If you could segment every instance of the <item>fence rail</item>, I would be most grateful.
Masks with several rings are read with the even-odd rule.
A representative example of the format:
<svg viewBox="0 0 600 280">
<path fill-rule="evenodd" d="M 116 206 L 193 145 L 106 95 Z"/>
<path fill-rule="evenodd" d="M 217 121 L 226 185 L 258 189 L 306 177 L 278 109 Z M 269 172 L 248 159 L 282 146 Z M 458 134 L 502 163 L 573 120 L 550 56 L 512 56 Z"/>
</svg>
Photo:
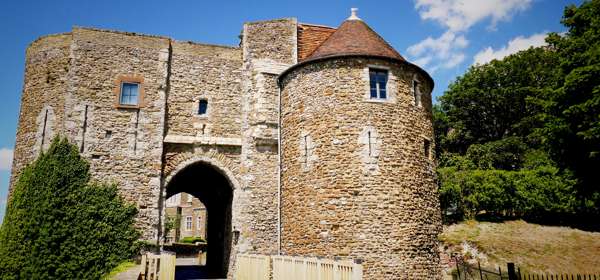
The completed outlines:
<svg viewBox="0 0 600 280">
<path fill-rule="evenodd" d="M 518 273 L 518 280 L 600 280 L 600 274 L 546 274 L 524 273 Z"/>
<path fill-rule="evenodd" d="M 164 252 L 160 254 L 147 253 L 142 255 L 139 275 L 138 279 L 145 280 L 175 280 L 175 275 L 176 257 L 174 253 Z"/>
<path fill-rule="evenodd" d="M 236 280 L 270 280 L 271 272 L 271 261 L 269 256 L 255 255 L 243 254 L 237 255 L 236 265 L 237 263 L 236 274 Z"/>
<path fill-rule="evenodd" d="M 322 280 L 362 280 L 362 265 L 351 261 L 332 260 L 313 258 L 282 256 L 268 256 L 241 254 L 237 256 L 236 279 L 243 280 L 307 280 L 311 279 Z"/>
<path fill-rule="evenodd" d="M 479 263 L 476 265 L 467 264 L 456 259 L 456 270 L 453 275 L 453 279 L 460 280 L 600 280 L 600 274 L 576 274 L 554 273 L 539 273 L 521 272 L 521 269 L 516 267 L 514 263 L 507 263 L 506 269 L 504 270 L 500 267 L 495 270 L 483 269 Z"/>
</svg>

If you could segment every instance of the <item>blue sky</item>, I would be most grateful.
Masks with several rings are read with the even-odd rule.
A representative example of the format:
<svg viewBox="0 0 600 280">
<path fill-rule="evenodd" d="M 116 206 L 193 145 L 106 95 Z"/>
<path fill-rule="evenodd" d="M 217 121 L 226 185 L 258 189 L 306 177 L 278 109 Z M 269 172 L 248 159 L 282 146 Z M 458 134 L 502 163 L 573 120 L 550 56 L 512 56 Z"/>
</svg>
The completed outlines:
<svg viewBox="0 0 600 280">
<path fill-rule="evenodd" d="M 269 1 L 157 1 L 153 0 L 137 1 L 69 1 L 65 0 L 49 1 L 22 1 L 5 1 L 0 10 L 0 62 L 0 91 L 2 98 L 0 105 L 0 204 L 0 221 L 4 215 L 12 154 L 15 138 L 23 79 L 25 49 L 28 44 L 40 36 L 55 33 L 68 32 L 72 26 L 83 26 L 169 36 L 175 39 L 227 45 L 238 45 L 243 22 L 295 16 L 301 22 L 337 26 L 349 15 L 351 6 L 359 8 L 358 15 L 383 37 L 406 58 L 421 65 L 431 73 L 436 83 L 434 97 L 441 95 L 451 81 L 463 73 L 475 62 L 484 63 L 493 58 L 499 58 L 529 46 L 542 44 L 545 32 L 564 32 L 560 20 L 564 7 L 570 4 L 580 5 L 581 1 L 547 0 L 452 0 L 336 1 L 314 0 L 294 1 L 275 0 Z"/>
</svg>

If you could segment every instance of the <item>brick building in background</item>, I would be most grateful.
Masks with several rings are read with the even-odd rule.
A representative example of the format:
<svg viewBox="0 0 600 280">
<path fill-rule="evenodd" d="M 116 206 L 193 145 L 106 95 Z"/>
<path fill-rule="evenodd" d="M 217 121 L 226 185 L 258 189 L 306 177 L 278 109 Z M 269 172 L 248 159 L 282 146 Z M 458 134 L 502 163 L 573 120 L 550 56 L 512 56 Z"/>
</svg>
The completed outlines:
<svg viewBox="0 0 600 280">
<path fill-rule="evenodd" d="M 206 207 L 208 252 L 207 266 L 215 277 L 231 277 L 237 253 L 277 254 L 364 259 L 365 279 L 439 279 L 441 275 L 437 245 L 441 225 L 434 169 L 431 103 L 432 79 L 425 71 L 407 61 L 359 18 L 354 14 L 337 28 L 301 23 L 292 18 L 244 23 L 239 46 L 232 47 L 179 41 L 165 37 L 76 27 L 71 32 L 40 37 L 27 48 L 25 77 L 14 158 L 11 187 L 22 168 L 48 146 L 55 135 L 65 136 L 78 146 L 83 157 L 89 159 L 93 179 L 116 183 L 125 199 L 136 204 L 139 210 L 137 224 L 147 240 L 163 240 L 163 227 L 170 197 L 182 193 L 192 194 Z"/>
<path fill-rule="evenodd" d="M 165 203 L 166 219 L 172 219 L 175 223 L 173 229 L 164 235 L 166 244 L 167 243 L 179 242 L 182 238 L 189 237 L 199 237 L 206 240 L 206 228 L 207 214 L 205 206 L 198 198 L 186 193 L 178 193 L 168 198 Z"/>
</svg>

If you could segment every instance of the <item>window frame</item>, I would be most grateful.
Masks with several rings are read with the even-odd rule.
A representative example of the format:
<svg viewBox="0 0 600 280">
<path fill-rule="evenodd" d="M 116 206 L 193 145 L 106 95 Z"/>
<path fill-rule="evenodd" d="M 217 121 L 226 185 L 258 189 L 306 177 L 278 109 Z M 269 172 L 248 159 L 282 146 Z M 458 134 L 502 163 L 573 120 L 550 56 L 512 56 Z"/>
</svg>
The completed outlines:
<svg viewBox="0 0 600 280">
<path fill-rule="evenodd" d="M 201 226 L 202 216 L 199 214 L 197 217 L 196 221 L 197 223 L 197 230 L 201 230 L 202 229 Z"/>
<path fill-rule="evenodd" d="M 368 71 L 369 93 L 369 100 L 384 100 L 386 101 L 390 99 L 389 91 L 390 71 L 389 69 L 381 67 L 368 66 Z M 384 91 L 385 97 L 382 97 L 380 83 L 377 78 L 379 73 L 385 73 L 385 87 Z M 374 72 L 375 80 L 376 92 L 376 97 L 373 97 L 372 89 L 371 85 L 372 81 L 372 72 Z"/>
<path fill-rule="evenodd" d="M 143 76 L 135 74 L 122 74 L 117 76 L 114 83 L 114 87 L 113 91 L 115 95 L 115 107 L 123 109 L 131 109 L 142 108 L 145 104 L 145 97 L 144 80 Z M 123 91 L 123 84 L 137 84 L 138 90 L 137 104 L 122 104 L 121 99 Z"/>
<path fill-rule="evenodd" d="M 127 82 L 121 82 L 121 88 L 119 96 L 119 105 L 122 106 L 139 106 L 139 91 L 140 85 L 139 83 Z M 124 103 L 123 100 L 124 102 L 125 86 L 127 85 L 135 85 L 136 91 L 135 100 L 137 101 L 134 103 Z M 134 95 L 130 92 L 128 96 L 129 100 L 130 98 L 131 100 Z"/>
<path fill-rule="evenodd" d="M 193 217 L 191 216 L 186 216 L 185 223 L 186 232 L 187 231 L 192 231 L 193 229 Z M 189 222 L 189 226 L 188 228 L 188 224 Z"/>
<path fill-rule="evenodd" d="M 390 104 L 395 104 L 398 100 L 398 78 L 393 71 L 393 67 L 384 63 L 371 63 L 367 62 L 362 68 L 361 79 L 363 86 L 363 97 L 362 101 L 367 103 Z M 370 69 L 379 70 L 383 70 L 387 71 L 386 95 L 386 99 L 376 98 L 371 98 L 370 87 Z"/>
</svg>

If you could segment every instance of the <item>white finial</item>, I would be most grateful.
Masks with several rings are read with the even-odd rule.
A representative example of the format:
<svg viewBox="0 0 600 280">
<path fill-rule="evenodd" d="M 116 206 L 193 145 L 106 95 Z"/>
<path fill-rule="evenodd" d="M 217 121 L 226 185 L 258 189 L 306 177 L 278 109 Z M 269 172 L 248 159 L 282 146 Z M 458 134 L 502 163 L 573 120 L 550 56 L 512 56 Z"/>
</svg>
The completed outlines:
<svg viewBox="0 0 600 280">
<path fill-rule="evenodd" d="M 357 15 L 358 8 L 351 8 L 351 16 L 346 20 L 361 20 Z"/>
</svg>

